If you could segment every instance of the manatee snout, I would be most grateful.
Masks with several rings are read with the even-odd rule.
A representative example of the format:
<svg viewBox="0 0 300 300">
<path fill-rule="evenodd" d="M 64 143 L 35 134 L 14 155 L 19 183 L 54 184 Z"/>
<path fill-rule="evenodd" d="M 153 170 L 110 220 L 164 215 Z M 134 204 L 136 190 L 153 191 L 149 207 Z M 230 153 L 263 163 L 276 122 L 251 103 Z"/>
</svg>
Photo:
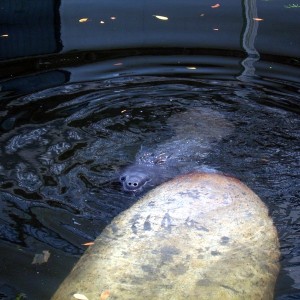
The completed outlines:
<svg viewBox="0 0 300 300">
<path fill-rule="evenodd" d="M 121 174 L 119 178 L 123 188 L 126 191 L 134 192 L 142 190 L 146 184 L 150 181 L 151 181 L 151 177 L 148 170 L 146 168 L 136 167 L 131 167 L 129 168 L 128 168 Z"/>
</svg>

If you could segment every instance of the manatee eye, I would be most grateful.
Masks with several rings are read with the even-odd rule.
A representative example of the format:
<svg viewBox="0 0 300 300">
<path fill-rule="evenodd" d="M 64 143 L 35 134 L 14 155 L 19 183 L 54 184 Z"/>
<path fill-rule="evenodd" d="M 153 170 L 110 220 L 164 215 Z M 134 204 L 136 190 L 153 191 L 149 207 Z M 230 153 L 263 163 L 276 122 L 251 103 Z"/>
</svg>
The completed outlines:
<svg viewBox="0 0 300 300">
<path fill-rule="evenodd" d="M 124 176 L 120 177 L 120 179 L 121 181 L 125 181 L 127 179 L 125 178 L 127 177 Z"/>
</svg>

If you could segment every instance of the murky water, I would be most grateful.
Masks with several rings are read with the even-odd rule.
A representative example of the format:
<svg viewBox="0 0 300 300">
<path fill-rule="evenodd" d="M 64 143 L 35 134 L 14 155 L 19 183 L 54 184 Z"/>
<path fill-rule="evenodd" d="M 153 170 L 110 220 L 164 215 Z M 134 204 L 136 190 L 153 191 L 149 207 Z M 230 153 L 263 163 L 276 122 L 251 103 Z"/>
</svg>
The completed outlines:
<svg viewBox="0 0 300 300">
<path fill-rule="evenodd" d="M 81 244 L 93 240 L 110 220 L 137 200 L 137 196 L 123 192 L 118 181 L 118 171 L 134 162 L 141 147 L 156 147 L 176 139 L 176 129 L 187 125 L 180 118 L 183 112 L 195 116 L 194 123 L 201 122 L 193 112 L 203 109 L 209 109 L 223 116 L 231 126 L 232 132 L 206 149 L 207 153 L 185 153 L 181 156 L 188 158 L 188 168 L 207 166 L 218 171 L 233 175 L 247 184 L 261 197 L 268 207 L 280 234 L 282 257 L 282 270 L 278 285 L 278 294 L 293 293 L 299 286 L 299 278 L 296 274 L 299 257 L 299 134 L 300 123 L 299 114 L 299 86 L 282 83 L 267 81 L 267 85 L 228 80 L 206 80 L 194 77 L 140 76 L 127 76 L 97 81 L 69 84 L 8 100 L 2 110 L 3 118 L 1 124 L 1 233 L 3 242 L 13 248 L 18 247 L 23 251 L 34 253 L 47 249 L 63 256 L 80 255 L 85 247 Z M 182 132 L 175 147 L 186 149 L 183 138 Z M 191 133 L 196 140 L 202 133 L 200 128 Z M 166 151 L 175 153 L 177 149 L 167 148 Z M 290 103 L 287 109 L 282 108 L 286 103 Z M 177 123 L 169 122 L 175 118 Z"/>
</svg>

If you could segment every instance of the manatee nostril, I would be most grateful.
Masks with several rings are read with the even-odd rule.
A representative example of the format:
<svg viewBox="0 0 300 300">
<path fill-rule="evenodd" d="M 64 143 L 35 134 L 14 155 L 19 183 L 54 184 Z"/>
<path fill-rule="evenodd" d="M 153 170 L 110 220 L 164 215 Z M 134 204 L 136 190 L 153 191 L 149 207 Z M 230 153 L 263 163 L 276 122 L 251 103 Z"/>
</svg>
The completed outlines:
<svg viewBox="0 0 300 300">
<path fill-rule="evenodd" d="M 135 186 L 139 186 L 138 185 L 136 182 L 132 184 Z"/>
</svg>

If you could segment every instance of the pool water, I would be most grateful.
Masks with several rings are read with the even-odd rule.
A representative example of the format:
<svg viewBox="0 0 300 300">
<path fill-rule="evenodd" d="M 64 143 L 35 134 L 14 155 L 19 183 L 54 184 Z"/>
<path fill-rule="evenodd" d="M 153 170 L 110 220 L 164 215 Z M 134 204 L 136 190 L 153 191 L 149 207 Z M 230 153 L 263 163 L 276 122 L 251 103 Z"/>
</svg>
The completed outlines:
<svg viewBox="0 0 300 300">
<path fill-rule="evenodd" d="M 283 1 L 262 1 L 222 2 L 175 1 L 172 5 L 166 1 L 143 1 L 137 5 L 130 1 L 125 5 L 103 1 L 89 1 L 89 5 L 74 1 L 72 5 L 64 1 L 58 3 L 49 0 L 35 10 L 48 16 L 42 20 L 30 18 L 41 25 L 28 32 L 27 39 L 38 36 L 37 28 L 44 31 L 39 44 L 26 43 L 17 26 L 25 22 L 24 11 L 35 15 L 36 11 L 30 6 L 21 7 L 15 2 L 4 1 L 2 5 L 8 23 L 0 35 L 9 32 L 8 37 L 2 37 L 0 91 L 0 253 L 0 299 L 49 299 L 87 247 L 85 243 L 92 242 L 113 218 L 137 201 L 141 194 L 124 193 L 119 182 L 119 174 L 123 168 L 134 163 L 141 149 L 162 149 L 173 157 L 179 173 L 206 168 L 234 176 L 244 182 L 257 193 L 268 207 L 280 237 L 281 269 L 276 287 L 276 299 L 297 299 L 300 295 L 300 211 L 299 207 L 300 113 L 300 43 L 295 30 L 299 24 L 299 9 Z M 215 114 L 222 116 L 227 133 L 216 139 L 204 135 L 196 112 L 211 111 L 213 125 Z M 32 264 L 34 256 L 49 250 L 50 257 L 47 263 Z M 196 152 L 192 143 L 201 139 L 207 147 Z M 184 115 L 189 115 L 197 130 L 189 131 Z M 7 43 L 10 37 L 19 40 L 21 46 L 13 48 L 17 40 Z M 50 47 L 44 37 L 53 38 Z M 165 147 L 175 141 L 176 147 Z M 52 22 L 53 26 L 47 31 L 47 25 Z"/>
</svg>

